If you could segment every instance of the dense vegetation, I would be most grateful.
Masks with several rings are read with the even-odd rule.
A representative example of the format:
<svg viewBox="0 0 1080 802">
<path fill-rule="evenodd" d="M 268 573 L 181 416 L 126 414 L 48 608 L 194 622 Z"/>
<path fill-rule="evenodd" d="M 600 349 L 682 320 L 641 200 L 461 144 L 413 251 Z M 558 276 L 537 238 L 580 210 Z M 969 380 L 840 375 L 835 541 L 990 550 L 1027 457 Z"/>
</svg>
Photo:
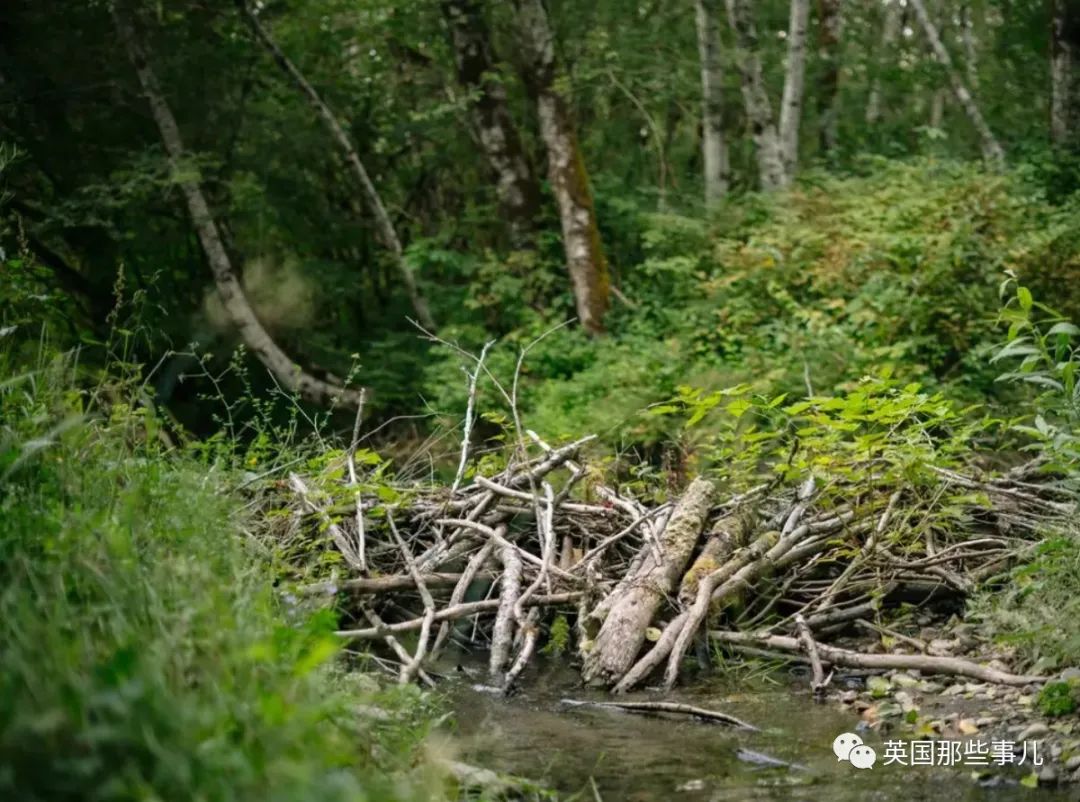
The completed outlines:
<svg viewBox="0 0 1080 802">
<path fill-rule="evenodd" d="M 385 799 L 441 794 L 443 780 L 420 759 L 436 703 L 340 669 L 331 612 L 296 608 L 271 588 L 294 569 L 253 530 L 258 477 L 348 442 L 360 387 L 372 461 L 389 474 L 453 477 L 471 360 L 493 341 L 478 387 L 475 454 L 492 464 L 520 432 L 494 381 L 510 387 L 523 349 L 517 413 L 549 440 L 598 434 L 593 456 L 629 489 L 662 496 L 704 471 L 749 485 L 797 430 L 807 454 L 834 455 L 855 445 L 844 403 L 897 404 L 917 435 L 888 442 L 898 470 L 974 452 L 995 468 L 1039 455 L 1048 471 L 1078 483 L 1080 474 L 1080 7 L 1066 0 L 779 2 L 414 2 L 318 0 L 253 4 L 92 0 L 73 4 L 13 0 L 0 23 L 0 791 L 20 798 Z M 1034 665 L 1057 667 L 1080 660 L 1080 544 L 1056 536 L 970 608 Z M 357 705 L 391 710 L 391 726 L 354 715 Z"/>
</svg>

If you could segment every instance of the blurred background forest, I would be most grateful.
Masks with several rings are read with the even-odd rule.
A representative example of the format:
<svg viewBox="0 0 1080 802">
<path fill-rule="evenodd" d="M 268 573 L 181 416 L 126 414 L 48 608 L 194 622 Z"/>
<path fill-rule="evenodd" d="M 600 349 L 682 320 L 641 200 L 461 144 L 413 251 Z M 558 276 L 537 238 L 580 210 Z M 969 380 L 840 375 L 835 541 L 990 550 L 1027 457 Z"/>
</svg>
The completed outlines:
<svg viewBox="0 0 1080 802">
<path fill-rule="evenodd" d="M 121 344 L 124 360 L 146 366 L 153 396 L 181 430 L 205 437 L 220 428 L 222 407 L 279 385 L 324 406 L 341 381 L 366 389 L 369 420 L 423 415 L 385 430 L 410 440 L 460 415 L 466 390 L 457 353 L 430 341 L 416 324 L 474 353 L 493 338 L 492 369 L 508 371 L 518 348 L 564 320 L 579 320 L 544 339 L 530 353 L 521 401 L 531 425 L 554 436 L 596 430 L 613 443 L 651 447 L 663 436 L 639 411 L 686 385 L 708 388 L 747 381 L 764 392 L 831 391 L 883 364 L 964 400 L 1000 393 L 982 349 L 997 340 L 998 285 L 1007 269 L 1068 316 L 1080 305 L 1080 238 L 1075 191 L 1080 184 L 1080 12 L 1070 0 L 702 2 L 347 2 L 324 0 L 244 6 L 226 2 L 56 3 L 12 0 L 0 25 L 0 109 L 4 325 L 34 348 L 41 319 L 54 320 L 51 336 L 68 342 Z M 193 219 L 192 188 L 208 214 Z M 219 245 L 207 252 L 207 224 Z"/>
</svg>

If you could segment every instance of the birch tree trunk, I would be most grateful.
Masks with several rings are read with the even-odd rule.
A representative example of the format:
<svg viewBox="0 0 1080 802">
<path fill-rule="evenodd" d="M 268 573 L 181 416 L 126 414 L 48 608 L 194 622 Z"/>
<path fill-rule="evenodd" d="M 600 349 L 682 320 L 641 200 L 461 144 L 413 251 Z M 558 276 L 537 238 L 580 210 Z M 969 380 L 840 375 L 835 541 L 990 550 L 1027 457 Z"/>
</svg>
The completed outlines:
<svg viewBox="0 0 1080 802">
<path fill-rule="evenodd" d="M 1004 152 L 983 117 L 974 99 L 954 65 L 948 52 L 942 43 L 937 30 L 928 14 L 923 0 L 908 0 L 916 15 L 933 50 L 936 59 L 945 70 L 951 85 L 953 93 L 981 139 L 983 155 L 989 162 L 1000 163 L 1004 161 Z"/>
<path fill-rule="evenodd" d="M 799 145 L 799 132 L 804 94 L 806 57 L 806 45 L 809 16 L 809 0 L 791 0 L 788 36 L 787 60 L 780 113 L 779 134 L 787 185 L 793 180 L 797 169 Z"/>
<path fill-rule="evenodd" d="M 223 243 L 219 229 L 204 195 L 198 178 L 193 174 L 190 163 L 185 163 L 185 150 L 178 125 L 138 38 L 132 21 L 115 3 L 112 8 L 113 21 L 124 49 L 133 65 L 162 140 L 170 167 L 182 192 L 192 222 L 212 272 L 218 294 L 227 316 L 236 327 L 243 342 L 271 372 L 285 388 L 312 402 L 320 404 L 343 403 L 355 406 L 359 401 L 360 393 L 315 377 L 301 369 L 273 340 L 257 317 L 246 296 Z"/>
<path fill-rule="evenodd" d="M 1080 119 L 1080 46 L 1080 5 L 1074 0 L 1053 0 L 1051 40 L 1051 137 L 1054 144 L 1063 145 L 1076 138 L 1076 127 Z"/>
<path fill-rule="evenodd" d="M 823 64 L 823 72 L 819 89 L 818 114 L 819 140 L 821 151 L 828 156 L 834 152 L 838 144 L 839 100 L 839 90 L 841 59 L 840 49 L 843 25 L 842 0 L 819 0 L 819 46 L 820 58 Z"/>
<path fill-rule="evenodd" d="M 603 319 L 609 304 L 610 284 L 607 263 L 602 249 L 591 190 L 568 104 L 556 82 L 557 70 L 552 32 L 542 0 L 513 0 L 527 65 L 526 79 L 535 95 L 541 135 L 547 151 L 549 180 L 558 206 L 565 254 L 580 324 L 591 334 L 603 333 Z"/>
<path fill-rule="evenodd" d="M 875 60 L 875 74 L 873 78 L 865 112 L 865 121 L 872 126 L 881 120 L 881 79 L 880 72 L 884 64 L 889 63 L 891 52 L 897 40 L 901 26 L 903 13 L 899 0 L 892 0 L 885 8 L 885 16 L 882 30 L 881 47 Z"/>
<path fill-rule="evenodd" d="M 723 129 L 723 102 L 721 44 L 718 17 L 720 9 L 718 0 L 696 0 L 696 20 L 702 91 L 702 141 L 704 169 L 705 200 L 707 205 L 713 205 L 727 194 L 729 188 L 730 174 L 728 151 Z"/>
<path fill-rule="evenodd" d="M 490 43 L 490 34 L 481 4 L 475 0 L 442 0 L 442 11 L 448 27 L 455 60 L 458 81 L 471 95 L 471 110 L 480 145 L 496 179 L 496 189 L 500 204 L 509 223 L 516 243 L 521 243 L 533 226 L 539 205 L 540 189 L 508 106 L 506 93 L 498 74 Z"/>
<path fill-rule="evenodd" d="M 405 261 L 402 246 L 392 221 L 350 137 L 337 117 L 299 70 L 280 48 L 245 0 L 237 0 L 237 4 L 259 42 L 266 48 L 280 68 L 312 105 L 342 152 L 361 188 L 365 204 L 374 219 L 377 236 L 384 247 L 389 251 L 399 277 L 406 290 L 418 322 L 431 332 L 436 326 L 426 301 Z"/>
<path fill-rule="evenodd" d="M 726 0 L 729 22 L 735 34 L 737 49 L 736 63 L 740 74 L 744 103 L 755 146 L 761 189 L 772 190 L 786 187 L 787 180 L 779 137 L 763 78 L 756 28 L 751 17 L 748 0 Z"/>
</svg>

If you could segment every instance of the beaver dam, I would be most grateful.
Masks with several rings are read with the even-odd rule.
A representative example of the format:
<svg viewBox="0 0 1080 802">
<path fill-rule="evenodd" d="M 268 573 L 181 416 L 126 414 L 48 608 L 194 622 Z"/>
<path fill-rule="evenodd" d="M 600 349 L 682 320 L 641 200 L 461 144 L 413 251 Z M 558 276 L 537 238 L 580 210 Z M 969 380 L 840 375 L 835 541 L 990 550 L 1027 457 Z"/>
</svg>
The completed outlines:
<svg viewBox="0 0 1080 802">
<path fill-rule="evenodd" d="M 528 429 L 494 461 L 470 459 L 469 417 L 453 481 L 395 480 L 355 445 L 325 462 L 323 473 L 280 478 L 267 511 L 267 529 L 309 575 L 312 564 L 329 578 L 300 585 L 300 595 L 313 603 L 330 599 L 345 622 L 337 634 L 405 683 L 462 687 L 486 700 L 507 699 L 507 714 L 538 693 L 532 684 L 554 664 L 562 671 L 558 704 L 540 692 L 547 713 L 597 722 L 646 715 L 754 732 L 775 726 L 776 712 L 749 711 L 745 719 L 723 706 L 689 701 L 685 694 L 715 667 L 766 666 L 803 667 L 792 693 L 849 705 L 848 727 L 857 725 L 871 737 L 907 726 L 908 737 L 967 737 L 1011 724 L 1009 716 L 943 711 L 937 719 L 921 715 L 906 688 L 932 695 L 951 687 L 955 696 L 986 698 L 1031 700 L 1053 676 L 1016 665 L 1010 653 L 977 636 L 959 636 L 967 596 L 996 582 L 1050 534 L 1066 532 L 1076 517 L 1075 496 L 1038 460 L 992 470 L 975 452 L 935 463 L 867 444 L 830 463 L 802 460 L 797 435 L 753 485 L 717 469 L 686 482 L 671 498 L 635 493 L 618 480 L 619 470 L 588 463 L 589 437 L 553 446 Z M 936 437 L 905 411 L 897 421 L 884 420 L 893 435 Z M 1042 784 L 1068 779 L 1064 771 L 1043 771 Z M 854 697 L 869 687 L 873 702 L 862 704 Z M 628 692 L 650 690 L 628 702 Z M 1056 745 L 1054 758 L 1069 757 Z"/>
</svg>

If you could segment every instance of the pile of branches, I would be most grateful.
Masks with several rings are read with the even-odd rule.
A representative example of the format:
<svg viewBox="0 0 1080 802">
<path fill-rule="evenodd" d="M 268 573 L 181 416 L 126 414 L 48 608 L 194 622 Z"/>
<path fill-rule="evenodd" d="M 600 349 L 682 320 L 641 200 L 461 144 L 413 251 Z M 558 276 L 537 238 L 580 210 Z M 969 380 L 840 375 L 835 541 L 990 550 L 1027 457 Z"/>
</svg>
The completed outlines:
<svg viewBox="0 0 1080 802">
<path fill-rule="evenodd" d="M 812 665 L 815 691 L 824 692 L 827 667 L 917 669 L 1018 686 L 1040 680 L 961 658 L 913 654 L 868 654 L 828 645 L 831 639 L 859 625 L 873 627 L 888 608 L 962 598 L 1031 553 L 1042 536 L 1076 516 L 1076 502 L 1032 463 L 994 477 L 931 467 L 918 486 L 886 486 L 867 467 L 860 480 L 803 481 L 797 486 L 774 481 L 734 494 L 705 477 L 693 479 L 677 499 L 666 503 L 647 502 L 600 482 L 578 458 L 590 437 L 554 448 L 530 431 L 505 469 L 465 477 L 466 447 L 456 479 L 448 487 L 416 482 L 389 494 L 365 491 L 350 449 L 344 478 L 329 489 L 293 473 L 286 482 L 294 526 L 319 532 L 341 566 L 333 580 L 303 586 L 305 594 L 331 594 L 347 617 L 341 638 L 372 643 L 372 651 L 394 664 L 401 682 L 435 682 L 429 671 L 435 658 L 450 642 L 487 651 L 491 685 L 507 691 L 515 685 L 557 616 L 576 622 L 576 646 L 584 681 L 623 693 L 657 676 L 668 689 L 677 682 L 687 651 L 709 638 L 737 651 L 796 659 Z M 945 503 L 951 505 L 946 527 L 926 524 Z M 349 498 L 349 514 L 342 514 L 341 498 Z"/>
</svg>

